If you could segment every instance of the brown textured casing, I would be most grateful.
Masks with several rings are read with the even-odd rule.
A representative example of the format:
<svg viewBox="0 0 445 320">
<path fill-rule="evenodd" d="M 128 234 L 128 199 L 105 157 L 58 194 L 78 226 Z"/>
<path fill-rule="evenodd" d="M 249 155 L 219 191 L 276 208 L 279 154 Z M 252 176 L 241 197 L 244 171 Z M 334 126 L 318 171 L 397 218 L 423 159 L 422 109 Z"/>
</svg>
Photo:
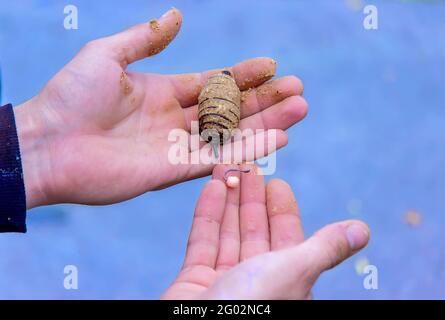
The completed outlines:
<svg viewBox="0 0 445 320">
<path fill-rule="evenodd" d="M 217 131 L 220 136 L 220 144 L 231 137 L 231 131 L 238 127 L 240 119 L 240 107 L 241 93 L 234 79 L 227 70 L 210 77 L 201 92 L 198 99 L 199 103 L 198 113 L 200 133 L 207 129 L 213 129 Z"/>
</svg>

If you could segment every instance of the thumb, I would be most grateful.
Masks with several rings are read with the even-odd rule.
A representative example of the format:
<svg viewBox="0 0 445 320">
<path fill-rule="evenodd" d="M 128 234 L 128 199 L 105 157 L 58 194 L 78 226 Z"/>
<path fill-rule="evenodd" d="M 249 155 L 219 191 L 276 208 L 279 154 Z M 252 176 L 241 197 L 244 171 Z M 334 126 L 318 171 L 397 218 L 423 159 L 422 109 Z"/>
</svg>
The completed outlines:
<svg viewBox="0 0 445 320">
<path fill-rule="evenodd" d="M 102 43 L 111 49 L 116 58 L 124 69 L 130 64 L 143 58 L 157 54 L 167 47 L 169 43 L 173 40 L 181 28 L 182 20 L 182 15 L 178 9 L 172 8 L 161 16 L 159 19 L 153 19 L 147 22 L 134 26 L 129 29 L 111 36 L 103 39 Z"/>
<path fill-rule="evenodd" d="M 331 269 L 362 249 L 367 245 L 370 237 L 370 232 L 368 227 L 365 223 L 355 220 L 346 221 L 332 224 L 325 227 L 316 232 L 313 236 L 300 245 L 290 250 L 294 251 L 292 255 L 294 262 L 300 266 L 295 271 L 299 274 L 296 276 L 302 280 L 305 287 L 309 290 L 322 272 Z"/>
<path fill-rule="evenodd" d="M 234 299 L 306 299 L 311 297 L 310 293 L 313 285 L 321 273 L 337 265 L 364 247 L 368 242 L 370 233 L 368 227 L 360 221 L 351 220 L 328 225 L 320 230 L 310 238 L 301 244 L 290 248 L 271 252 L 247 260 L 225 274 L 205 293 L 204 298 L 217 299 L 229 298 Z"/>
</svg>

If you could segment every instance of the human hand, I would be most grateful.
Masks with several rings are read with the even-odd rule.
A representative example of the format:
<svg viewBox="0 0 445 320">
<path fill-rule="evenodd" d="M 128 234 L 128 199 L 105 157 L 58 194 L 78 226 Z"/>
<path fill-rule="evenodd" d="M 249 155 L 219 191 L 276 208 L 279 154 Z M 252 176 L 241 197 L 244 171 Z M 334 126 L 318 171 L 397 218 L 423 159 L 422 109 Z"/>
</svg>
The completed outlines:
<svg viewBox="0 0 445 320">
<path fill-rule="evenodd" d="M 242 173 L 240 187 L 228 190 L 222 181 L 225 171 L 230 167 L 219 165 L 214 168 L 213 179 L 205 185 L 197 204 L 184 264 L 177 278 L 163 296 L 164 299 L 308 299 L 313 285 L 321 273 L 337 265 L 364 247 L 369 239 L 369 229 L 363 222 L 350 220 L 332 224 L 321 229 L 305 241 L 297 204 L 290 186 L 283 181 L 276 179 L 272 180 L 265 186 L 263 176 L 255 174 L 256 167 L 250 166 L 250 173 Z"/>
<path fill-rule="evenodd" d="M 158 20 L 138 25 L 126 31 L 88 43 L 66 66 L 49 81 L 40 94 L 15 108 L 16 120 L 21 150 L 28 208 L 52 203 L 108 204 L 125 200 L 151 190 L 163 188 L 184 181 L 210 174 L 214 165 L 175 165 L 168 162 L 168 151 L 173 143 L 168 141 L 168 134 L 173 129 L 180 129 L 189 133 L 191 120 L 197 120 L 197 97 L 207 77 L 221 70 L 212 70 L 199 73 L 171 75 L 152 74 L 125 71 L 129 64 L 162 51 L 176 35 L 181 26 L 182 18 L 179 10 L 171 9 Z M 287 136 L 283 131 L 303 118 L 307 111 L 306 101 L 301 97 L 303 87 L 297 78 L 290 76 L 266 83 L 275 73 L 275 62 L 268 58 L 257 58 L 238 63 L 230 69 L 244 95 L 240 128 L 263 129 L 278 129 L 276 147 L 280 148 L 287 143 Z"/>
</svg>

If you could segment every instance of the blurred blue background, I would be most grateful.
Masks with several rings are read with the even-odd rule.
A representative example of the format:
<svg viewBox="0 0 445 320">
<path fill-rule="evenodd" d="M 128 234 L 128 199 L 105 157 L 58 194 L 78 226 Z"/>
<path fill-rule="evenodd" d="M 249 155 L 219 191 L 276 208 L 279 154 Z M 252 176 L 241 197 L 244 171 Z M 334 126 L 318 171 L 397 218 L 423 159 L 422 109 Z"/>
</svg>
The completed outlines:
<svg viewBox="0 0 445 320">
<path fill-rule="evenodd" d="M 0 4 L 0 60 L 2 71 L 3 93 L 2 102 L 18 104 L 38 93 L 54 73 L 64 66 L 87 41 L 113 33 L 160 15 L 171 6 L 179 8 L 184 14 L 183 28 L 175 41 L 160 55 L 137 63 L 131 68 L 143 71 L 170 73 L 195 71 L 229 65 L 253 56 L 271 56 L 279 62 L 278 76 L 293 74 L 303 79 L 310 110 L 307 118 L 289 131 L 290 141 L 288 147 L 278 152 L 277 173 L 273 176 L 286 179 L 293 187 L 299 200 L 307 235 L 328 223 L 341 219 L 356 218 L 365 220 L 372 229 L 372 241 L 365 251 L 320 278 L 314 290 L 315 298 L 358 299 L 445 298 L 445 141 L 444 137 L 445 113 L 445 5 L 444 1 L 372 1 L 346 0 L 268 1 L 96 1 L 2 0 Z M 114 206 L 95 207 L 68 205 L 39 208 L 29 212 L 28 234 L 4 234 L 0 235 L 0 298 L 67 298 L 71 299 L 108 298 L 157 298 L 174 278 L 181 265 L 195 202 L 206 178 L 156 192 Z M 361 268 L 368 263 L 378 266 L 379 290 L 364 290 Z M 362 8 L 367 4 L 375 4 L 379 11 L 379 30 L 364 30 Z M 68 4 L 77 5 L 79 12 L 79 29 L 67 31 L 63 27 L 63 7 Z M 63 267 L 71 263 L 79 268 L 79 289 L 67 291 L 63 286 Z"/>
</svg>

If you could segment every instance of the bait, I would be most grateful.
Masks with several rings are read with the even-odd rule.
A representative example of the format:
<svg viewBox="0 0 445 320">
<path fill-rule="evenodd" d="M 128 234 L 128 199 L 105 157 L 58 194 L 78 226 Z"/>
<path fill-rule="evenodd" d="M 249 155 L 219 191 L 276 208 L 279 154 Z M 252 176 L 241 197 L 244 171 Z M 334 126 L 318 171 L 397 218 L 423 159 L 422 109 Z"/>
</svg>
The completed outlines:
<svg viewBox="0 0 445 320">
<path fill-rule="evenodd" d="M 240 119 L 240 113 L 241 93 L 230 71 L 224 69 L 221 73 L 211 76 L 201 91 L 198 99 L 199 105 L 198 112 L 200 135 L 205 141 L 211 143 L 216 157 L 218 157 L 218 146 L 232 137 L 232 130 L 238 127 Z"/>
<path fill-rule="evenodd" d="M 250 169 L 240 170 L 242 169 L 229 169 L 224 172 L 224 180 L 226 181 L 226 185 L 230 188 L 236 188 L 238 187 L 240 183 L 240 179 L 236 176 L 229 176 L 227 175 L 231 172 L 250 173 Z"/>
</svg>

